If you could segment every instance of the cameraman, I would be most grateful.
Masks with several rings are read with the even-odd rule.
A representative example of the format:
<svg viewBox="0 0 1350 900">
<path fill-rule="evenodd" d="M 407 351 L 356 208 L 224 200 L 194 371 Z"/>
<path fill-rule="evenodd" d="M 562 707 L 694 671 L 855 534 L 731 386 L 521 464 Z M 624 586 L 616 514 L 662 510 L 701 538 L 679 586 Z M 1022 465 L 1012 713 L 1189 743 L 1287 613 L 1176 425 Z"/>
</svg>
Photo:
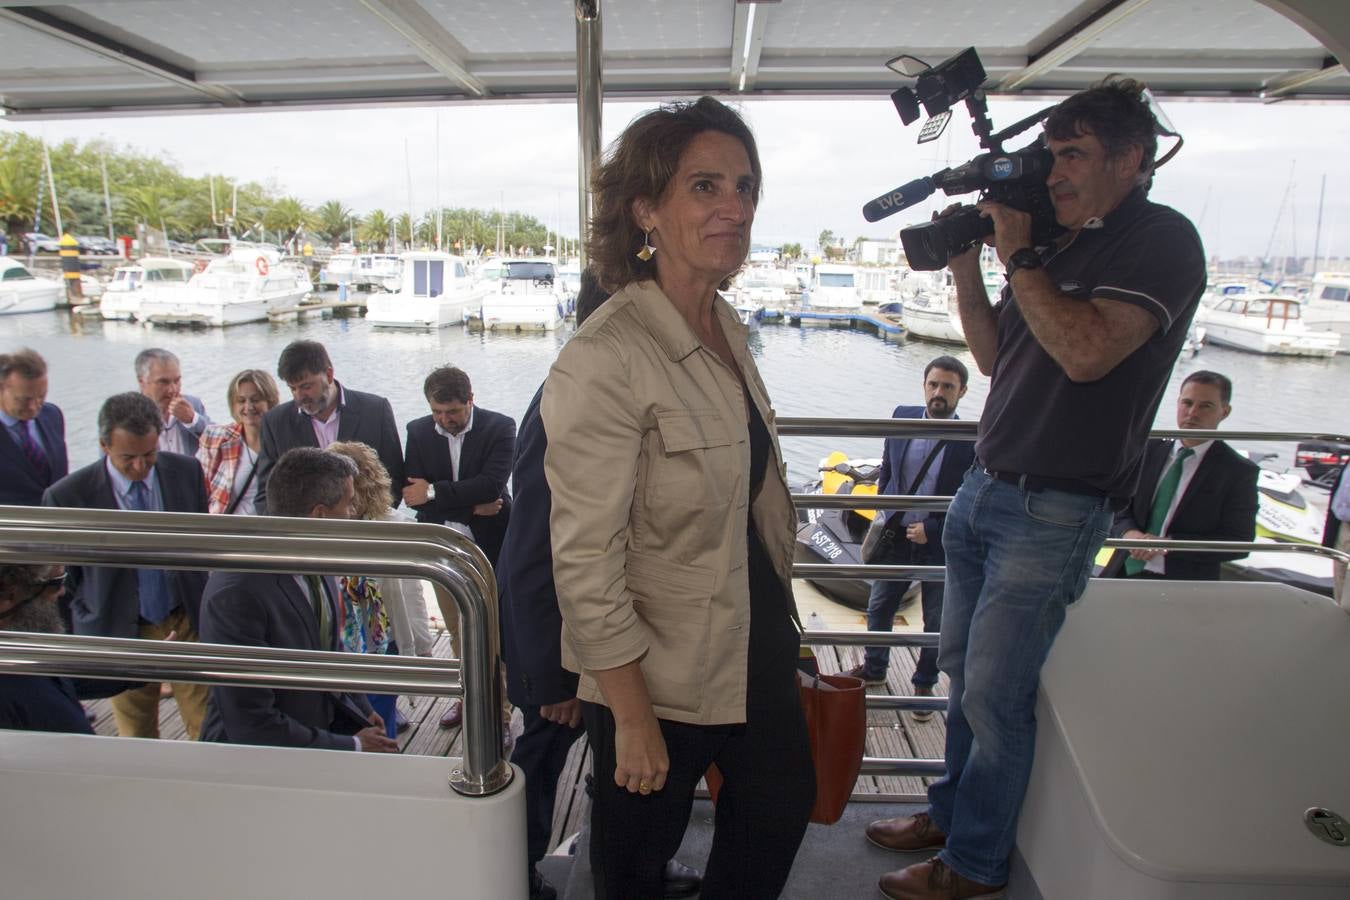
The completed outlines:
<svg viewBox="0 0 1350 900">
<path fill-rule="evenodd" d="M 982 283 L 978 247 L 950 258 L 965 335 L 980 370 L 992 379 L 980 425 L 975 462 L 949 508 L 945 527 L 946 594 L 938 665 L 951 678 L 944 777 L 929 787 L 929 810 L 914 816 L 875 822 L 867 829 L 873 843 L 902 852 L 941 848 L 939 856 L 882 877 L 881 891 L 890 898 L 967 898 L 987 895 L 1005 883 L 1020 808 L 1031 771 L 1036 726 L 1034 708 L 1039 672 L 1069 605 L 1081 595 L 1114 514 L 1132 495 L 1147 434 L 1205 284 L 1204 254 L 1197 232 L 1183 215 L 1148 200 L 1159 129 L 1140 82 L 1111 78 L 1062 102 L 1044 121 L 1045 140 L 1055 162 L 1047 182 L 1057 221 L 1068 231 L 1048 246 L 1033 247 L 1031 216 L 998 203 L 982 202 L 977 208 L 994 222 L 993 244 L 1009 280 L 999 303 L 992 305 Z"/>
</svg>

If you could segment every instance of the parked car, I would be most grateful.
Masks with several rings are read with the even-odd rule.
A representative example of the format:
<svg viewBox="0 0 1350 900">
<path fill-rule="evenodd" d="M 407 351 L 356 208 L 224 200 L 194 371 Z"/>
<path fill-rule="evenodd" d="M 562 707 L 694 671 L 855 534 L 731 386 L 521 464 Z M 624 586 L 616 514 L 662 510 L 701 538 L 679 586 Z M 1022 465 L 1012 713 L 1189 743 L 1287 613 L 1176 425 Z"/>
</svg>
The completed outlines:
<svg viewBox="0 0 1350 900">
<path fill-rule="evenodd" d="M 23 243 L 26 251 L 30 253 L 59 253 L 60 249 L 59 239 L 36 232 L 23 234 Z"/>
<path fill-rule="evenodd" d="M 118 250 L 114 242 L 106 237 L 89 235 L 75 235 L 81 253 L 97 255 L 118 255 Z"/>
</svg>

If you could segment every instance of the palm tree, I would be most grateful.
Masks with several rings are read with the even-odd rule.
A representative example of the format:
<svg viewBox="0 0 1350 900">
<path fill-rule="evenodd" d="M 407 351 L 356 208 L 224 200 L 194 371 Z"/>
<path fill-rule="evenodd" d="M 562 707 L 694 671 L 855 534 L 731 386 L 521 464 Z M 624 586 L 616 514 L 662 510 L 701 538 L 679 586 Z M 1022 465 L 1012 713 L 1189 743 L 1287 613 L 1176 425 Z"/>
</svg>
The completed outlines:
<svg viewBox="0 0 1350 900">
<path fill-rule="evenodd" d="M 385 250 L 389 241 L 392 223 L 388 216 L 383 210 L 377 209 L 367 215 L 361 230 L 361 236 L 364 241 L 376 245 L 381 252 Z"/>
<path fill-rule="evenodd" d="M 322 204 L 314 210 L 313 223 L 318 235 L 331 244 L 335 245 L 347 237 L 350 231 L 353 211 L 338 200 L 331 200 Z"/>
<path fill-rule="evenodd" d="M 158 228 L 167 236 L 169 226 L 177 224 L 176 210 L 173 200 L 164 189 L 153 185 L 147 185 L 133 188 L 125 192 L 124 199 L 125 207 L 134 222 Z"/>
<path fill-rule="evenodd" d="M 282 244 L 287 244 L 294 239 L 301 229 L 307 225 L 313 216 L 299 199 L 287 195 L 278 200 L 265 211 L 262 217 L 263 226 L 269 230 L 280 232 L 283 236 Z"/>
<path fill-rule="evenodd" d="M 21 230 L 33 221 L 38 187 L 38 171 L 27 165 L 19 155 L 2 154 L 0 158 L 0 228 L 7 230 Z"/>
<path fill-rule="evenodd" d="M 413 223 L 411 217 L 408 213 L 403 213 L 397 219 L 395 224 L 396 240 L 400 242 L 404 240 L 408 240 L 409 249 L 413 249 L 413 245 L 415 242 L 413 232 Z"/>
</svg>

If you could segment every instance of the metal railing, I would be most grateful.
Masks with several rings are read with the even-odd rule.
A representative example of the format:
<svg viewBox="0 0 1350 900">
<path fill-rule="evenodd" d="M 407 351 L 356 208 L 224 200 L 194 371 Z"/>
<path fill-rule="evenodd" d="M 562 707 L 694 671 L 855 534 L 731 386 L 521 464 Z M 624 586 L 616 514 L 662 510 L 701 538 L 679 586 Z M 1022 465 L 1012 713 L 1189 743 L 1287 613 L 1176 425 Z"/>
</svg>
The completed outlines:
<svg viewBox="0 0 1350 900">
<path fill-rule="evenodd" d="M 978 421 L 780 417 L 777 421 L 778 436 L 899 437 L 975 441 Z M 1115 549 L 1161 549 L 1202 552 L 1266 552 L 1312 554 L 1350 565 L 1350 555 L 1332 548 L 1311 544 L 1214 541 L 1138 540 L 1109 538 L 1104 546 Z M 944 496 L 793 494 L 792 499 L 797 508 L 945 511 L 953 498 Z M 848 565 L 793 563 L 793 576 L 815 580 L 842 580 L 865 579 L 920 581 L 942 581 L 946 570 L 940 566 Z M 802 643 L 831 646 L 937 646 L 938 635 L 921 633 L 808 631 L 803 634 Z M 1188 429 L 1154 429 L 1149 437 L 1241 440 L 1314 441 L 1350 444 L 1350 436 L 1335 434 L 1261 431 L 1231 431 Z M 942 759 L 909 759 L 864 757 L 861 775 L 940 777 L 946 769 Z M 867 709 L 897 711 L 946 710 L 945 697 L 867 694 Z"/>
<path fill-rule="evenodd" d="M 495 584 L 487 560 L 471 541 L 446 527 L 422 524 L 17 507 L 0 507 L 0 563 L 46 563 L 287 574 L 358 574 L 428 580 L 452 599 L 460 614 L 462 653 L 458 682 L 438 683 L 455 671 L 442 662 L 307 651 L 228 647 L 84 637 L 2 635 L 8 670 L 21 666 L 27 673 L 128 679 L 195 681 L 210 684 L 265 684 L 315 690 L 350 689 L 463 695 L 465 712 L 463 764 L 450 773 L 450 785 L 459 793 L 475 796 L 497 793 L 511 781 L 511 770 L 502 757 Z"/>
</svg>

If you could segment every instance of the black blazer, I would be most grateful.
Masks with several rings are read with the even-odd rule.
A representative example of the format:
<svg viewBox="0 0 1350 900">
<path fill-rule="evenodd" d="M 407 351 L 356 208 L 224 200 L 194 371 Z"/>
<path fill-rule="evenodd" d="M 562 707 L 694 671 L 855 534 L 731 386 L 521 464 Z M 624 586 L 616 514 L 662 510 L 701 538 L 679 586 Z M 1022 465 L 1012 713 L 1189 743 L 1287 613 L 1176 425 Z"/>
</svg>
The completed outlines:
<svg viewBox="0 0 1350 900">
<path fill-rule="evenodd" d="M 435 486 L 436 499 L 415 508 L 417 521 L 439 524 L 454 522 L 468 525 L 476 542 L 495 568 L 511 514 L 511 498 L 507 485 L 510 476 L 516 436 L 515 422 L 511 417 L 474 405 L 472 428 L 465 437 L 461 452 L 459 478 L 452 480 L 452 466 L 447 439 L 436 431 L 434 421 L 430 415 L 409 422 L 407 426 L 406 476 L 425 479 Z M 498 499 L 502 500 L 502 508 L 496 516 L 473 516 L 472 507 Z"/>
<path fill-rule="evenodd" d="M 1337 475 L 1329 495 L 1326 522 L 1324 529 L 1323 545 L 1331 548 L 1335 547 L 1339 532 L 1342 523 L 1335 514 L 1331 501 L 1339 489 L 1344 478 L 1347 466 L 1342 466 Z"/>
<path fill-rule="evenodd" d="M 946 441 L 938 471 L 935 489 L 937 495 L 953 496 L 960 487 L 966 472 L 972 466 L 975 456 L 973 441 Z M 901 467 L 911 439 L 907 438 L 887 438 L 884 443 L 882 466 L 878 477 L 879 493 L 887 495 L 900 495 L 909 490 L 909 484 L 901 484 Z M 942 547 L 942 535 L 946 512 L 928 512 L 923 522 L 927 544 L 913 545 L 927 563 L 937 565 L 945 564 L 945 554 Z M 895 408 L 891 418 L 902 419 L 922 419 L 926 407 L 900 405 Z M 892 514 L 902 514 L 900 510 Z"/>
<path fill-rule="evenodd" d="M 139 635 L 139 605 L 136 569 L 83 566 L 68 567 L 67 593 L 70 600 L 74 632 L 78 634 L 133 638 Z M 208 512 L 203 472 L 197 459 L 167 452 L 159 452 L 155 468 L 165 512 L 204 513 Z M 52 507 L 119 510 L 104 457 L 100 457 L 97 461 L 72 473 L 50 487 L 43 496 L 43 505 Z M 185 610 L 194 627 L 198 627 L 201 596 L 207 577 L 205 572 L 166 570 L 171 596 Z"/>
<path fill-rule="evenodd" d="M 543 471 L 547 439 L 539 408 L 542 390 L 537 391 L 521 421 L 511 472 L 514 495 L 514 513 L 506 527 L 497 572 L 503 653 L 506 666 L 508 699 L 516 706 L 540 706 L 562 702 L 576 696 L 578 675 L 563 668 L 561 661 L 561 635 L 562 621 L 554 585 L 549 524 L 552 496 Z"/>
<path fill-rule="evenodd" d="M 365 726 L 372 707 L 363 695 L 264 688 L 212 687 L 200 740 L 245 744 L 355 751 L 352 734 Z M 291 575 L 232 572 L 213 572 L 203 595 L 200 640 L 204 643 L 311 650 L 338 651 L 336 640 L 320 648 L 317 625 L 310 599 Z M 333 600 L 338 596 L 336 582 L 330 577 L 325 577 L 333 620 L 340 623 Z"/>
<path fill-rule="evenodd" d="M 1254 539 L 1258 499 L 1257 486 L 1259 467 L 1217 439 L 1206 452 L 1180 501 L 1164 537 L 1182 540 L 1250 541 Z M 1139 485 L 1128 507 L 1117 513 L 1111 531 L 1112 537 L 1121 537 L 1128 530 L 1146 531 L 1155 492 L 1171 453 L 1171 439 L 1151 439 L 1146 445 L 1141 464 Z M 1220 562 L 1244 558 L 1246 553 L 1169 552 L 1165 557 L 1164 572 L 1166 578 L 1180 580 L 1220 580 Z M 1122 577 L 1126 553 L 1117 550 L 1101 573 L 1105 577 Z"/>
<path fill-rule="evenodd" d="M 378 395 L 342 388 L 345 404 L 341 410 L 337 438 L 341 441 L 358 441 L 373 447 L 391 479 L 391 506 L 398 507 L 405 482 L 402 451 L 392 408 L 388 400 Z M 263 418 L 260 451 L 257 466 L 257 484 L 256 505 L 259 514 L 266 514 L 266 485 L 270 469 L 286 451 L 296 447 L 318 447 L 311 420 L 298 409 L 293 401 L 287 401 L 268 411 Z"/>
<path fill-rule="evenodd" d="M 12 435 L 9 428 L 0 426 L 0 505 L 41 506 L 43 491 L 68 474 L 68 458 L 64 432 L 64 416 L 55 404 L 45 403 L 40 408 L 35 421 L 51 470 L 51 478 L 42 479 Z"/>
<path fill-rule="evenodd" d="M 22 675 L 0 676 L 0 728 L 19 730 L 94 734 L 80 700 L 110 697 L 139 685 L 106 680 Z"/>
</svg>

